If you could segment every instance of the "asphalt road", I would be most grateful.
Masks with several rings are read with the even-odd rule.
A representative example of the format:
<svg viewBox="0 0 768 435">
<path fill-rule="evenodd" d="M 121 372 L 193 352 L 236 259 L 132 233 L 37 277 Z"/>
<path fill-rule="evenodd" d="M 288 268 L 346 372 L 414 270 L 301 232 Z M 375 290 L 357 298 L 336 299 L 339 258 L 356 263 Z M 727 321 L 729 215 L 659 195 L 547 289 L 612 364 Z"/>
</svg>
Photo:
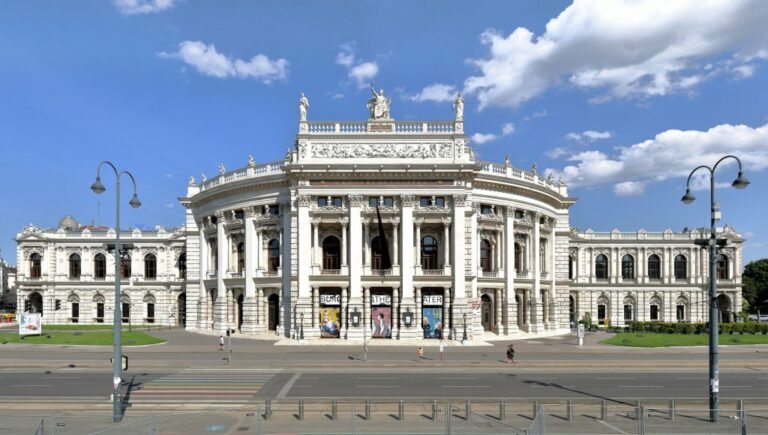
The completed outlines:
<svg viewBox="0 0 768 435">
<path fill-rule="evenodd" d="M 310 371 L 305 372 L 248 370 L 185 370 L 174 372 L 129 372 L 124 375 L 123 392 L 129 392 L 137 400 L 158 400 L 167 401 L 193 399 L 211 402 L 230 401 L 233 395 L 239 400 L 356 398 L 387 399 L 414 398 L 435 400 L 459 398 L 492 399 L 592 399 L 625 400 L 656 398 L 663 399 L 705 399 L 707 395 L 707 376 L 705 372 L 622 372 L 617 374 L 572 372 L 516 373 L 512 366 L 509 370 L 495 372 L 407 370 L 394 372 L 377 370 L 368 372 Z M 54 372 L 26 371 L 0 371 L 1 398 L 8 401 L 14 398 L 85 399 L 104 399 L 111 393 L 111 373 L 106 371 L 59 370 Z M 721 373 L 721 398 L 768 399 L 768 373 L 754 372 Z"/>
</svg>

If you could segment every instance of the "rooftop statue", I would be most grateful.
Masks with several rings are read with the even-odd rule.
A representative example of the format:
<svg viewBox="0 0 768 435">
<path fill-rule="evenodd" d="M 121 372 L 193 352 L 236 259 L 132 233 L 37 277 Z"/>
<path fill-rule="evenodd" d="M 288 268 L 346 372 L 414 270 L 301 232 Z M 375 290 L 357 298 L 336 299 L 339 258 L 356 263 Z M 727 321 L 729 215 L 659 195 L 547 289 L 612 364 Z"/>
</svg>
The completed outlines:
<svg viewBox="0 0 768 435">
<path fill-rule="evenodd" d="M 462 121 L 463 119 L 464 105 L 464 100 L 460 92 L 459 92 L 455 101 L 453 107 L 455 110 L 455 120 L 458 121 Z"/>
<path fill-rule="evenodd" d="M 377 93 L 371 81 L 371 90 L 373 97 L 366 103 L 370 113 L 370 119 L 391 119 L 390 116 L 391 98 L 385 97 L 383 88 Z"/>
<path fill-rule="evenodd" d="M 309 103 L 307 98 L 304 94 L 302 91 L 299 101 L 300 122 L 306 122 L 307 120 L 307 114 L 309 106 Z"/>
</svg>

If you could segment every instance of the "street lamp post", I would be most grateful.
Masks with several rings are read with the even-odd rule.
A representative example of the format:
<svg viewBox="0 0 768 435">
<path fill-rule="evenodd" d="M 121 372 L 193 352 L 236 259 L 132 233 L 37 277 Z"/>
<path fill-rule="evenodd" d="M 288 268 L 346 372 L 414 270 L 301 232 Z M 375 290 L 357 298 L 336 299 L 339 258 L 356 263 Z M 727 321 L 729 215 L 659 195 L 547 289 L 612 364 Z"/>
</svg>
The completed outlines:
<svg viewBox="0 0 768 435">
<path fill-rule="evenodd" d="M 466 344 L 468 339 L 467 332 L 467 315 L 465 312 L 463 315 L 463 328 L 462 343 L 465 344 Z"/>
<path fill-rule="evenodd" d="M 737 161 L 739 169 L 737 178 L 732 182 L 732 186 L 737 189 L 744 189 L 751 182 L 742 174 L 742 163 L 738 158 L 732 155 L 727 155 L 718 160 L 713 167 L 703 165 L 694 169 L 688 176 L 685 195 L 681 199 L 682 203 L 689 204 L 695 200 L 695 196 L 690 191 L 690 182 L 693 175 L 700 169 L 705 169 L 709 171 L 710 179 L 710 198 L 711 220 L 710 237 L 706 244 L 709 249 L 709 276 L 710 280 L 709 293 L 709 396 L 710 422 L 718 422 L 719 364 L 718 335 L 719 331 L 718 324 L 719 318 L 716 289 L 717 283 L 716 278 L 716 258 L 717 250 L 716 223 L 720 218 L 719 206 L 715 202 L 715 183 L 714 174 L 719 164 L 725 160 L 731 158 Z"/>
<path fill-rule="evenodd" d="M 302 343 L 303 343 L 304 337 L 304 312 L 300 313 L 300 329 L 299 338 Z"/>
<path fill-rule="evenodd" d="M 97 176 L 95 181 L 91 186 L 91 190 L 97 194 L 103 193 L 106 189 L 102 183 L 100 177 L 100 171 L 102 166 L 106 164 L 112 168 L 116 176 L 116 218 L 115 261 L 114 311 L 113 326 L 113 418 L 113 422 L 118 422 L 122 420 L 122 414 L 120 394 L 121 372 L 122 365 L 121 342 L 121 322 L 120 299 L 121 293 L 120 288 L 121 272 L 120 268 L 122 261 L 120 241 L 120 176 L 127 175 L 132 181 L 134 192 L 133 196 L 129 203 L 132 208 L 137 208 L 141 206 L 141 202 L 138 200 L 135 179 L 131 173 L 126 171 L 118 171 L 114 164 L 108 161 L 102 161 L 97 167 Z"/>
</svg>

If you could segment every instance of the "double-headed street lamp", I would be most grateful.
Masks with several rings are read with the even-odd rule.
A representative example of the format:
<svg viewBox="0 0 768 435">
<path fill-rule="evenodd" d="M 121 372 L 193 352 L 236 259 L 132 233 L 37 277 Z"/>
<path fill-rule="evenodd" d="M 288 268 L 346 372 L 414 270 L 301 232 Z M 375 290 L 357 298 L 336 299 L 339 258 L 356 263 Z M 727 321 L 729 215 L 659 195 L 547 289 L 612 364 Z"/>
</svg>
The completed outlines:
<svg viewBox="0 0 768 435">
<path fill-rule="evenodd" d="M 141 202 L 138 200 L 135 179 L 131 173 L 126 171 L 118 171 L 114 164 L 108 161 L 103 161 L 97 167 L 97 176 L 95 181 L 91 186 L 91 190 L 97 194 L 103 193 L 106 189 L 102 183 L 100 177 L 100 169 L 105 164 L 109 165 L 114 171 L 116 178 L 116 226 L 115 231 L 116 235 L 115 246 L 115 280 L 114 291 L 113 350 L 113 422 L 119 422 L 122 418 L 122 412 L 120 400 L 120 390 L 122 361 L 121 346 L 121 312 L 120 308 L 121 294 L 120 288 L 121 272 L 120 268 L 122 261 L 120 241 L 120 178 L 123 174 L 129 176 L 132 182 L 134 193 L 132 198 L 128 204 L 133 208 L 137 208 L 141 206 Z"/>
<path fill-rule="evenodd" d="M 694 169 L 688 176 L 686 192 L 681 201 L 686 204 L 690 204 L 696 199 L 690 190 L 690 182 L 693 175 L 700 169 L 705 169 L 709 171 L 710 178 L 711 216 L 711 228 L 710 237 L 706 244 L 709 249 L 709 276 L 710 280 L 709 295 L 709 398 L 710 418 L 711 422 L 718 422 L 719 369 L 718 331 L 719 310 L 716 289 L 716 256 L 717 250 L 716 223 L 720 218 L 719 206 L 715 202 L 715 171 L 720 163 L 727 159 L 731 158 L 737 161 L 739 169 L 737 178 L 732 182 L 732 186 L 737 189 L 744 189 L 751 182 L 742 174 L 742 163 L 738 158 L 732 155 L 728 155 L 718 160 L 713 167 L 703 165 Z"/>
</svg>

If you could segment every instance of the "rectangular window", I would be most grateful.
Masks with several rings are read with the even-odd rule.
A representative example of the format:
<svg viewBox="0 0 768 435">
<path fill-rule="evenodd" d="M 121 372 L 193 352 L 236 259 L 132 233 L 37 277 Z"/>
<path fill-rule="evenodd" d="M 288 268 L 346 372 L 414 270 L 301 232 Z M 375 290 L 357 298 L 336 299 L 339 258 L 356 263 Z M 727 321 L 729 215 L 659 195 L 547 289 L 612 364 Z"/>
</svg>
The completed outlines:
<svg viewBox="0 0 768 435">
<path fill-rule="evenodd" d="M 434 205 L 438 207 L 445 207 L 445 198 L 443 197 L 435 197 Z"/>
<path fill-rule="evenodd" d="M 633 320 L 632 305 L 628 304 L 624 306 L 624 319 L 625 321 L 629 321 Z"/>
<path fill-rule="evenodd" d="M 685 319 L 685 306 L 683 305 L 677 305 L 676 308 L 676 317 L 677 321 L 684 321 Z"/>
<path fill-rule="evenodd" d="M 520 219 L 524 218 L 525 215 L 523 211 L 517 210 L 515 212 L 515 217 L 516 219 Z"/>
<path fill-rule="evenodd" d="M 122 303 L 122 322 L 124 323 L 128 323 L 130 318 L 130 303 Z"/>
<path fill-rule="evenodd" d="M 430 197 L 420 197 L 419 200 L 419 205 L 422 207 L 428 207 L 430 204 Z"/>
<path fill-rule="evenodd" d="M 650 308 L 650 320 L 655 321 L 659 320 L 659 316 L 658 307 L 657 305 L 651 305 Z"/>
<path fill-rule="evenodd" d="M 369 207 L 375 207 L 379 205 L 387 207 L 392 207 L 394 203 L 393 197 L 369 197 Z"/>
<path fill-rule="evenodd" d="M 79 303 L 73 302 L 71 305 L 71 314 L 72 322 L 74 323 L 78 323 L 79 317 Z"/>
<path fill-rule="evenodd" d="M 486 204 L 482 204 L 481 207 L 481 214 L 483 215 L 487 215 L 492 214 L 492 208 L 491 206 Z"/>
<path fill-rule="evenodd" d="M 238 219 L 243 219 L 244 217 L 244 211 L 242 210 L 236 210 L 235 213 L 235 218 Z"/>
<path fill-rule="evenodd" d="M 328 198 L 326 197 L 318 197 L 317 200 L 317 205 L 320 207 L 324 207 L 328 205 Z"/>
<path fill-rule="evenodd" d="M 97 302 L 96 317 L 96 322 L 99 323 L 103 323 L 104 317 L 104 304 L 103 302 L 99 302 L 98 304 Z"/>
<path fill-rule="evenodd" d="M 599 305 L 598 306 L 598 323 L 599 325 L 603 325 L 605 324 L 606 314 L 606 306 L 602 304 L 601 304 Z"/>
<path fill-rule="evenodd" d="M 272 216 L 278 216 L 279 214 L 279 205 L 269 205 L 269 214 Z"/>
<path fill-rule="evenodd" d="M 147 322 L 150 323 L 154 323 L 155 311 L 155 304 L 153 303 L 148 303 L 147 306 Z"/>
</svg>

